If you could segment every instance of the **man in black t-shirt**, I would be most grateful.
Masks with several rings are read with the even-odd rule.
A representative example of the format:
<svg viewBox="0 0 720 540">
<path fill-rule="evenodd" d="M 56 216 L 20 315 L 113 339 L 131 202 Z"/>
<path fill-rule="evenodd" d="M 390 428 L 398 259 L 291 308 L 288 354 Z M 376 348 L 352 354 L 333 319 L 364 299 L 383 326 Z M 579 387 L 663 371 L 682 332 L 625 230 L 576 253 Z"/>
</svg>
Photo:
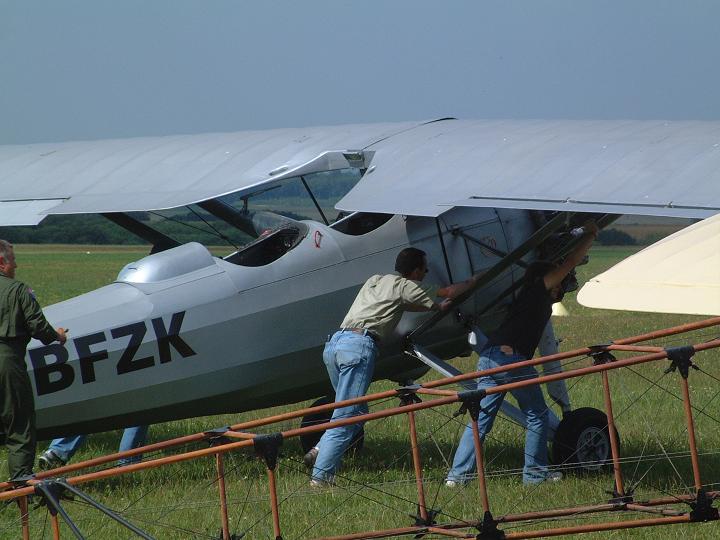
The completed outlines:
<svg viewBox="0 0 720 540">
<path fill-rule="evenodd" d="M 488 335 L 488 341 L 480 355 L 477 370 L 482 371 L 523 361 L 532 358 L 552 311 L 552 304 L 560 300 L 563 294 L 562 282 L 575 266 L 582 261 L 598 233 L 598 228 L 593 220 L 584 225 L 584 236 L 576 248 L 569 254 L 561 265 L 541 261 L 531 264 L 526 273 L 524 285 L 500 327 Z M 560 480 L 562 473 L 549 471 L 547 465 L 547 439 L 548 411 L 539 385 L 531 385 L 511 391 L 526 418 L 525 464 L 523 471 L 523 483 L 533 484 L 549 480 Z M 446 483 L 450 487 L 468 482 L 476 467 L 472 429 L 469 424 L 465 429 L 454 458 Z M 482 377 L 478 381 L 478 388 L 483 389 L 537 377 L 535 367 L 527 366 L 521 368 Z M 489 395 L 482 399 L 478 423 L 481 441 L 490 430 L 506 394 L 500 393 Z"/>
</svg>

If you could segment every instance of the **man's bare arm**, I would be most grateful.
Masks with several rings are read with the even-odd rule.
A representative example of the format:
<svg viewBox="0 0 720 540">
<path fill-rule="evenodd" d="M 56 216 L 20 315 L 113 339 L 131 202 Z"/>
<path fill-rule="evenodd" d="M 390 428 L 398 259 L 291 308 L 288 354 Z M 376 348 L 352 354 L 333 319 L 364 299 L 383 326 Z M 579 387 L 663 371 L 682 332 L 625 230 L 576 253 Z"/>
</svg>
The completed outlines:
<svg viewBox="0 0 720 540">
<path fill-rule="evenodd" d="M 597 236 L 599 229 L 594 220 L 589 220 L 583 226 L 585 232 L 583 237 L 579 244 L 568 254 L 562 264 L 555 269 L 547 273 L 544 277 L 545 288 L 549 290 L 560 285 L 563 280 L 571 270 L 581 262 L 589 250 Z"/>
</svg>

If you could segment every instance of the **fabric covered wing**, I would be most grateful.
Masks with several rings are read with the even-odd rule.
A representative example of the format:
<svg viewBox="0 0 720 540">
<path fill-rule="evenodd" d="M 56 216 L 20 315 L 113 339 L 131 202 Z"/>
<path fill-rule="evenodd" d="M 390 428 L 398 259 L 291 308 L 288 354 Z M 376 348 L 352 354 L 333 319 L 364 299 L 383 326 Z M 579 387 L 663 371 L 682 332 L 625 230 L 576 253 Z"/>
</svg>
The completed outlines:
<svg viewBox="0 0 720 540">
<path fill-rule="evenodd" d="M 37 225 L 46 215 L 43 213 L 62 203 L 63 199 L 48 199 L 44 200 L 26 200 L 0 201 L 0 226 L 17 225 Z"/>
<path fill-rule="evenodd" d="M 341 210 L 436 216 L 453 206 L 475 206 L 659 215 L 682 217 L 706 217 L 720 211 L 720 122 L 604 121 L 499 121 L 448 121 L 429 123 L 370 146 L 375 152 L 370 173 L 336 205 Z"/>
<path fill-rule="evenodd" d="M 354 125 L 144 138 L 5 146 L 0 147 L 0 199 L 3 225 L 35 224 L 45 214 L 92 213 L 149 210 L 177 207 L 260 185 L 300 171 L 305 164 L 329 159 L 324 154 L 330 151 L 360 150 L 372 143 L 418 124 L 414 123 Z M 48 199 L 60 199 L 52 205 L 40 201 Z"/>
<path fill-rule="evenodd" d="M 578 293 L 578 301 L 585 306 L 612 309 L 668 313 L 720 315 L 720 214 L 690 226 L 654 244 L 619 263 L 605 272 L 589 280 Z"/>
</svg>

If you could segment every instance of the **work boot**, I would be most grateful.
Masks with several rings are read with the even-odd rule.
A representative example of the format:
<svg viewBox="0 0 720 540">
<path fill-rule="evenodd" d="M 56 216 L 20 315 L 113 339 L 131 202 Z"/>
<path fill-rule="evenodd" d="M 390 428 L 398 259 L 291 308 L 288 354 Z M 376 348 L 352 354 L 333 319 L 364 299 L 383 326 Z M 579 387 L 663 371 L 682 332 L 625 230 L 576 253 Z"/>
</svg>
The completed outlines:
<svg viewBox="0 0 720 540">
<path fill-rule="evenodd" d="M 306 453 L 303 459 L 304 464 L 308 468 L 312 468 L 314 465 L 318 456 L 319 450 L 317 447 L 313 447 Z"/>
<path fill-rule="evenodd" d="M 58 468 L 63 466 L 67 463 L 52 450 L 48 449 L 39 456 L 38 461 L 38 466 L 40 470 L 46 470 Z"/>
</svg>

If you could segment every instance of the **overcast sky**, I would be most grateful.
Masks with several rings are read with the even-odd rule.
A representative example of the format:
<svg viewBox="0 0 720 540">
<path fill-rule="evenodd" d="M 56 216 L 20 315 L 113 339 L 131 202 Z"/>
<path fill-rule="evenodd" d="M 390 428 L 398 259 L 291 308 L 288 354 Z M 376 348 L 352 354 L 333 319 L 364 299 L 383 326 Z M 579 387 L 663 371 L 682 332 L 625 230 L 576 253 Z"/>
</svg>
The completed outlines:
<svg viewBox="0 0 720 540">
<path fill-rule="evenodd" d="M 720 2 L 716 0 L 515 1 L 451 0 L 293 0 L 0 0 L 0 144 L 5 144 L 348 123 L 429 119 L 434 117 L 720 119 Z"/>
</svg>

